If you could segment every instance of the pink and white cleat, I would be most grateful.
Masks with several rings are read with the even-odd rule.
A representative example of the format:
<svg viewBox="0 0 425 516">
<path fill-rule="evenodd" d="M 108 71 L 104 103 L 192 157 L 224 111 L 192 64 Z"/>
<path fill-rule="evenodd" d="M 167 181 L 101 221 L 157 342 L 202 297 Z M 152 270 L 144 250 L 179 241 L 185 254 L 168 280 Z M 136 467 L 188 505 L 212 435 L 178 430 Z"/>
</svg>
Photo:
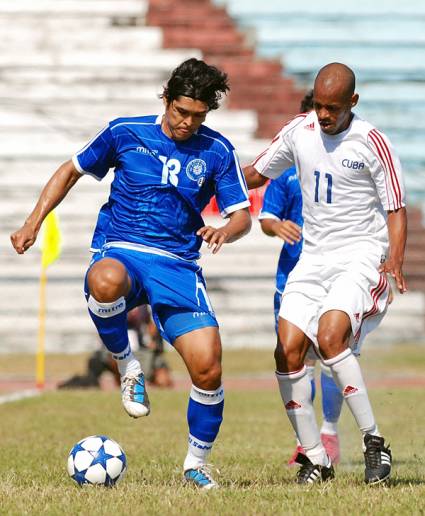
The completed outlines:
<svg viewBox="0 0 425 516">
<path fill-rule="evenodd" d="M 321 433 L 321 440 L 324 447 L 333 465 L 334 464 L 338 464 L 340 461 L 340 450 L 339 439 L 337 434 L 329 434 Z"/>
<path fill-rule="evenodd" d="M 299 465 L 296 461 L 296 459 L 299 453 L 305 455 L 305 452 L 302 446 L 298 445 L 297 446 L 293 454 L 288 461 L 287 465 L 291 467 L 294 466 L 299 466 Z"/>
</svg>

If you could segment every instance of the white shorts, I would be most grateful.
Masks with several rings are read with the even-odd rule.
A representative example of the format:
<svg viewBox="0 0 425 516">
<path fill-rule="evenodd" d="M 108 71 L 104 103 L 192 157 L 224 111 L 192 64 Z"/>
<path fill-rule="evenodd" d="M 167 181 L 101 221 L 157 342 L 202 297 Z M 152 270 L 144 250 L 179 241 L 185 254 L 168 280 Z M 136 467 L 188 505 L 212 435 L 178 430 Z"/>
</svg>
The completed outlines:
<svg viewBox="0 0 425 516">
<path fill-rule="evenodd" d="M 317 336 L 319 319 L 326 311 L 337 310 L 347 313 L 351 321 L 352 333 L 350 345 L 355 353 L 359 355 L 361 345 L 366 335 L 379 325 L 387 309 L 390 288 L 385 274 L 380 274 L 378 270 L 381 259 L 381 253 L 368 253 L 345 255 L 331 255 L 317 257 L 305 254 L 301 258 L 289 276 L 283 295 L 279 316 L 300 328 L 312 341 L 317 349 Z"/>
</svg>

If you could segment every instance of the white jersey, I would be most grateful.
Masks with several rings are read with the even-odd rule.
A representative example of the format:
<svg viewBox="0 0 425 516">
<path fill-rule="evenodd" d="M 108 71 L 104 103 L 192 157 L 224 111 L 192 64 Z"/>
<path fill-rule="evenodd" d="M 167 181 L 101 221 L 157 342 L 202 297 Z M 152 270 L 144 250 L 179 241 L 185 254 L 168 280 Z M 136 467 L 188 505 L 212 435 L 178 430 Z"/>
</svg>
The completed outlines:
<svg viewBox="0 0 425 516">
<path fill-rule="evenodd" d="M 386 211 L 397 210 L 405 205 L 405 193 L 400 162 L 386 136 L 367 122 L 355 115 L 348 129 L 336 135 L 326 135 L 321 129 L 315 112 L 299 115 L 285 125 L 269 146 L 253 163 L 256 170 L 267 177 L 276 178 L 291 165 L 295 164 L 299 176 L 302 192 L 304 225 L 303 232 L 305 253 L 346 252 L 354 248 L 358 251 L 367 248 L 379 246 L 384 255 L 388 246 L 388 232 L 386 222 Z"/>
</svg>

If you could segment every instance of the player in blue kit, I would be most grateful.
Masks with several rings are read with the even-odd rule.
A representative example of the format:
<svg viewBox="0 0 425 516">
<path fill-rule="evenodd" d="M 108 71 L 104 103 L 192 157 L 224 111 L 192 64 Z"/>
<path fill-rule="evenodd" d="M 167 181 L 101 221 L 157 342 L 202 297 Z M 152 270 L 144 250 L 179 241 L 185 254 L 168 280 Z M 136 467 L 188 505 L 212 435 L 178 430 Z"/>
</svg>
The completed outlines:
<svg viewBox="0 0 425 516">
<path fill-rule="evenodd" d="M 205 464 L 222 422 L 224 395 L 221 379 L 221 344 L 218 326 L 206 289 L 201 267 L 196 263 L 203 240 L 216 254 L 224 243 L 233 242 L 248 232 L 251 226 L 247 188 L 233 147 L 225 137 L 203 125 L 208 112 L 218 108 L 219 98 L 228 91 L 227 76 L 216 68 L 196 59 L 189 59 L 174 70 L 163 91 L 164 115 L 115 119 L 70 160 L 61 165 L 44 188 L 36 206 L 22 228 L 10 236 L 17 253 L 22 254 L 34 243 L 43 220 L 84 174 L 92 175 L 98 180 L 102 180 L 111 168 L 115 171 L 108 202 L 101 208 L 92 246 L 97 249 L 86 276 L 85 289 L 90 315 L 103 342 L 117 362 L 121 377 L 123 406 L 133 418 L 149 415 L 150 407 L 141 366 L 132 353 L 127 336 L 127 312 L 137 305 L 150 304 L 154 319 L 164 338 L 172 344 L 184 360 L 192 380 L 187 416 L 189 428 L 189 446 L 183 467 L 185 480 L 203 489 L 218 487 Z M 204 225 L 201 212 L 214 194 L 222 215 L 228 221 L 220 228 Z"/>
<path fill-rule="evenodd" d="M 302 249 L 302 240 L 297 242 L 296 235 L 291 234 L 292 223 L 301 228 L 303 223 L 302 214 L 302 195 L 295 168 L 291 167 L 284 172 L 281 176 L 269 183 L 264 196 L 262 209 L 260 213 L 259 218 L 263 232 L 269 236 L 276 236 L 283 239 L 292 238 L 293 244 L 284 243 L 279 258 L 276 275 L 276 289 L 274 297 L 274 309 L 276 333 L 282 296 L 289 274 L 297 263 Z M 320 435 L 325 448 L 334 465 L 340 461 L 340 451 L 337 426 L 342 407 L 343 397 L 335 383 L 328 368 L 321 363 L 321 373 L 322 405 L 323 421 Z M 305 362 L 312 386 L 312 396 L 314 399 L 315 393 L 314 368 L 316 360 L 309 358 Z M 289 465 L 296 465 L 295 460 L 299 452 L 305 453 L 302 447 L 298 441 L 296 450 L 288 462 Z M 302 112 L 306 111 L 305 106 L 302 105 Z"/>
</svg>

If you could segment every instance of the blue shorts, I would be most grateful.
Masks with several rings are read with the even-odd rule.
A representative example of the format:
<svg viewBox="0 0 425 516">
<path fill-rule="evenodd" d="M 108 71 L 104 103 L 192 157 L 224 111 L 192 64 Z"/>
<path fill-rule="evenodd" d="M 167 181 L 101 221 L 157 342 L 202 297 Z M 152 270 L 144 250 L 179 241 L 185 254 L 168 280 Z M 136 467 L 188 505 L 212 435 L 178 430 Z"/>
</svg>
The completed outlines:
<svg viewBox="0 0 425 516">
<path fill-rule="evenodd" d="M 153 253 L 114 247 L 99 252 L 94 255 L 90 264 L 89 270 L 92 265 L 103 258 L 110 258 L 118 260 L 124 265 L 131 280 L 131 289 L 126 298 L 126 311 L 143 304 L 150 304 L 154 320 L 163 338 L 172 344 L 176 338 L 194 330 L 209 326 L 219 327 L 206 290 L 206 286 L 201 267 L 194 261 L 189 261 Z M 87 273 L 85 283 L 86 298 L 88 296 Z"/>
</svg>

